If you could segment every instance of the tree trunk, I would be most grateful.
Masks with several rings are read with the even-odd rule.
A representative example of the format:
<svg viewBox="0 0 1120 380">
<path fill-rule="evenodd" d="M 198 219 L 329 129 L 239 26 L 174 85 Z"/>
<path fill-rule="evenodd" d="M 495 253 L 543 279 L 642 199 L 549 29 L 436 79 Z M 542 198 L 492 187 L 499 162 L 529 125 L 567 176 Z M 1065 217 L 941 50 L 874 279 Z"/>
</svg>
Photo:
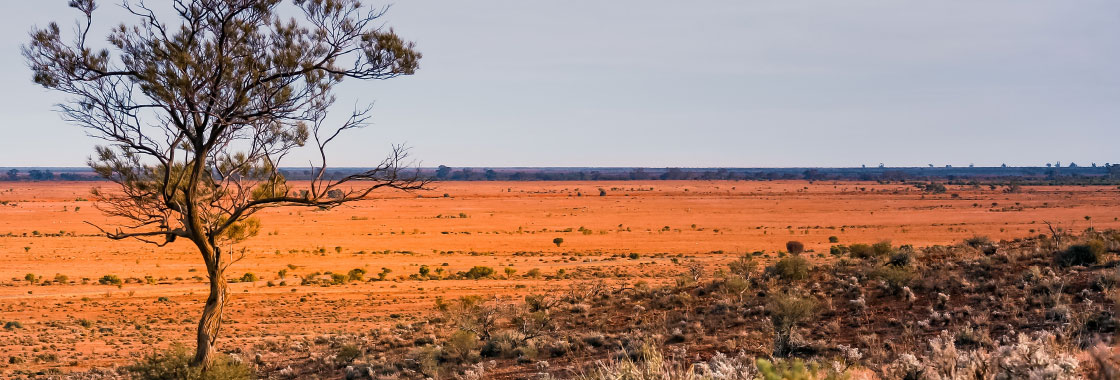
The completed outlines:
<svg viewBox="0 0 1120 380">
<path fill-rule="evenodd" d="M 228 289 L 226 281 L 222 273 L 218 270 L 210 270 L 210 292 L 197 329 L 197 350 L 192 365 L 200 368 L 204 371 L 209 370 L 213 362 L 215 350 L 215 342 L 219 332 L 224 307 L 226 303 Z"/>
</svg>

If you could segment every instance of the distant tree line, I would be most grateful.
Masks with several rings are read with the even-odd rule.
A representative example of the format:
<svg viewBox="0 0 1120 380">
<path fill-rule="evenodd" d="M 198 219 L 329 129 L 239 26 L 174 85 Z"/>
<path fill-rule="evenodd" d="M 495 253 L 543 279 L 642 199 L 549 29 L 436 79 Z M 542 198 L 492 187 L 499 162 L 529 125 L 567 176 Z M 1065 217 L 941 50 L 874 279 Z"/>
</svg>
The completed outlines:
<svg viewBox="0 0 1120 380">
<path fill-rule="evenodd" d="M 638 181 L 661 180 L 734 180 L 757 181 L 790 180 L 831 181 L 876 181 L 885 182 L 928 181 L 932 180 L 965 183 L 980 181 L 987 183 L 1007 183 L 1014 182 L 1023 185 L 1058 184 L 1120 184 L 1120 165 L 1109 164 L 1086 166 L 1050 164 L 1046 167 L 929 167 L 895 168 L 882 167 L 864 168 L 475 168 L 469 167 L 457 168 L 441 165 L 436 168 L 421 169 L 424 175 L 440 181 Z M 91 171 L 71 171 L 60 173 L 37 169 L 22 171 L 11 168 L 0 180 L 15 181 L 78 181 L 101 180 Z M 317 168 L 300 169 L 289 168 L 280 170 L 288 180 L 310 180 L 320 173 Z M 335 180 L 363 170 L 362 168 L 338 168 L 325 171 L 322 179 Z"/>
</svg>

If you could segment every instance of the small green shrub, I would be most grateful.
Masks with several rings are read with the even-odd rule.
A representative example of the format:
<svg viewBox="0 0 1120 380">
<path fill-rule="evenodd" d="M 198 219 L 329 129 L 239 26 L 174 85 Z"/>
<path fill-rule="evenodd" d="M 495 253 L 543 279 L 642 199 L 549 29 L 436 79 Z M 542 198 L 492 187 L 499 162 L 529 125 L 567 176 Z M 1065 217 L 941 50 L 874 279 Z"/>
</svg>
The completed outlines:
<svg viewBox="0 0 1120 380">
<path fill-rule="evenodd" d="M 849 247 L 849 252 L 851 257 L 859 259 L 863 259 L 870 258 L 874 256 L 874 251 L 872 247 L 867 244 L 858 243 L 856 244 L 851 244 Z"/>
<path fill-rule="evenodd" d="M 119 276 L 115 275 L 104 275 L 97 281 L 103 285 L 116 285 L 118 286 L 123 284 L 123 282 Z"/>
<path fill-rule="evenodd" d="M 350 277 L 347 275 L 339 273 L 331 273 L 331 285 L 341 285 L 346 283 L 349 281 Z"/>
<path fill-rule="evenodd" d="M 197 368 L 189 366 L 193 358 L 193 353 L 182 345 L 175 345 L 165 351 L 152 353 L 134 364 L 125 367 L 125 371 L 131 373 L 136 380 L 247 380 L 256 378 L 251 367 L 234 361 L 226 355 L 217 354 L 209 371 L 203 373 Z"/>
<path fill-rule="evenodd" d="M 471 332 L 462 330 L 456 330 L 449 338 L 444 347 L 444 349 L 449 356 L 460 361 L 465 361 L 469 360 L 474 350 L 478 347 L 479 341 L 477 335 Z"/>
<path fill-rule="evenodd" d="M 349 281 L 362 281 L 366 272 L 363 268 L 356 268 L 349 271 L 347 275 Z"/>
<path fill-rule="evenodd" d="M 251 272 L 247 272 L 240 278 L 240 282 L 256 282 L 258 279 L 257 275 Z"/>
<path fill-rule="evenodd" d="M 729 269 L 731 273 L 748 279 L 759 265 L 753 260 L 753 256 L 747 255 L 742 255 L 736 260 L 728 264 Z"/>
<path fill-rule="evenodd" d="M 1092 265 L 1099 264 L 1102 260 L 1105 253 L 1105 246 L 1103 241 L 1098 240 L 1094 240 L 1084 244 L 1080 244 L 1071 246 L 1057 255 L 1057 260 L 1059 264 L 1064 266 L 1085 265 Z"/>
<path fill-rule="evenodd" d="M 464 277 L 471 279 L 478 279 L 491 277 L 495 272 L 493 268 L 485 266 L 474 266 L 469 271 L 464 274 Z"/>
<path fill-rule="evenodd" d="M 809 261 L 799 256 L 788 256 L 778 261 L 773 268 L 773 273 L 783 280 L 790 281 L 799 281 L 808 278 L 809 272 Z"/>
<path fill-rule="evenodd" d="M 894 250 L 892 246 L 890 241 L 881 241 L 872 245 L 873 252 L 876 257 L 885 257 L 890 255 L 894 253 Z"/>
<path fill-rule="evenodd" d="M 910 285 L 914 277 L 914 273 L 904 267 L 887 265 L 889 266 L 880 267 L 870 273 L 871 277 L 882 281 L 887 285 L 891 292 L 896 294 L 901 292 L 902 288 Z"/>
<path fill-rule="evenodd" d="M 829 236 L 828 239 L 829 243 L 835 244 L 839 242 L 839 238 L 836 236 Z"/>
<path fill-rule="evenodd" d="M 816 314 L 817 304 L 815 300 L 785 293 L 779 293 L 774 296 L 767 307 L 768 313 L 775 332 L 774 351 L 774 356 L 787 356 L 792 352 L 791 339 L 792 330 L 800 323 L 807 321 Z"/>
<path fill-rule="evenodd" d="M 336 357 L 341 363 L 352 363 L 362 355 L 361 349 L 354 345 L 343 345 L 339 350 Z"/>
<path fill-rule="evenodd" d="M 759 372 L 759 378 L 763 380 L 797 380 L 808 379 L 831 380 L 840 380 L 849 379 L 850 375 L 845 371 L 839 372 L 835 369 L 824 367 L 816 363 L 806 364 L 802 359 L 784 360 L 777 360 L 773 362 L 761 358 L 756 360 L 756 366 Z"/>
</svg>

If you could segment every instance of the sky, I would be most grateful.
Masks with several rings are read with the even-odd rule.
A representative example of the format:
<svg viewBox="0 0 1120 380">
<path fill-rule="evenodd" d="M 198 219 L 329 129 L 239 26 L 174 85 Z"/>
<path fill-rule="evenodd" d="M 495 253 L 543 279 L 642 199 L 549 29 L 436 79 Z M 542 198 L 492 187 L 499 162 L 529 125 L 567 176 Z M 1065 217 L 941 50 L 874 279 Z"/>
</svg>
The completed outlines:
<svg viewBox="0 0 1120 380">
<path fill-rule="evenodd" d="M 989 0 L 900 1 L 894 0 L 805 1 L 716 0 L 691 2 L 643 0 L 500 1 L 400 0 L 382 20 L 425 54 L 416 75 L 384 81 L 343 83 L 337 93 L 343 114 L 358 102 L 375 102 L 373 126 L 351 133 L 331 151 L 334 166 L 369 166 L 377 163 L 392 143 L 404 143 L 423 166 L 790 167 L 973 165 L 1037 166 L 1056 161 L 1083 165 L 1120 161 L 1120 1 Z M 0 166 L 83 166 L 97 142 L 77 126 L 66 124 L 53 109 L 64 98 L 35 85 L 19 51 L 32 27 L 58 21 L 66 32 L 79 14 L 65 7 L 67 0 L 7 1 L 0 17 L 0 113 Z M 113 1 L 102 1 L 95 18 L 95 30 L 137 21 L 123 14 Z M 305 167 L 307 155 L 300 153 L 288 165 Z"/>
</svg>

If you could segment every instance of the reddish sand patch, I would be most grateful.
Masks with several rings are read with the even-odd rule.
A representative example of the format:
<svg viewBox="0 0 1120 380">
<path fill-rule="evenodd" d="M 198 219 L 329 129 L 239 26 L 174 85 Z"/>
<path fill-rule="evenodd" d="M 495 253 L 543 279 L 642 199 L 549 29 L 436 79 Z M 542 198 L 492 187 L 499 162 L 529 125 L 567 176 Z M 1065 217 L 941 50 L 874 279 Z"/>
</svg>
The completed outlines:
<svg viewBox="0 0 1120 380">
<path fill-rule="evenodd" d="M 739 253 L 761 250 L 775 252 L 793 239 L 826 256 L 832 235 L 843 244 L 888 240 L 919 246 L 954 243 L 974 235 L 986 235 L 998 241 L 1045 232 L 1044 222 L 1071 229 L 1120 227 L 1120 190 L 1114 187 L 1030 187 L 1016 194 L 981 188 L 951 186 L 946 194 L 931 195 L 907 185 L 840 182 L 647 181 L 643 182 L 450 182 L 419 194 L 387 193 L 381 198 L 327 211 L 293 208 L 274 209 L 259 214 L 264 226 L 262 234 L 234 248 L 249 252 L 229 273 L 232 278 L 251 271 L 262 279 L 254 284 L 234 284 L 235 295 L 224 334 L 227 342 L 265 339 L 271 336 L 333 333 L 384 325 L 428 309 L 434 297 L 474 293 L 513 295 L 568 286 L 570 281 L 589 281 L 608 272 L 663 282 L 684 269 L 670 260 L 679 256 L 717 266 Z M 176 341 L 189 342 L 205 291 L 201 261 L 186 242 L 162 249 L 134 241 L 110 242 L 85 222 L 112 225 L 87 198 L 91 182 L 0 183 L 0 260 L 0 321 L 19 321 L 24 328 L 0 329 L 0 351 L 28 359 L 23 364 L 0 364 L 0 378 L 19 370 L 59 367 L 62 371 L 127 362 L 140 352 Z M 513 280 L 363 282 L 331 287 L 299 286 L 296 277 L 315 272 L 342 272 L 363 267 L 371 278 L 384 267 L 392 270 L 389 279 L 416 273 L 420 265 L 462 272 L 473 266 L 513 267 L 518 271 Z M 534 267 L 549 275 L 560 269 L 576 274 L 576 280 L 539 280 L 519 277 Z M 97 279 L 110 273 L 130 280 L 150 276 L 156 284 L 128 283 L 121 287 L 97 285 Z M 31 285 L 23 279 L 29 272 L 50 281 L 57 273 L 68 277 L 71 284 Z M 277 271 L 293 265 L 283 286 Z M 33 358 L 44 352 L 56 353 L 57 358 Z M 558 236 L 565 240 L 559 248 L 551 242 Z M 641 259 L 618 258 L 636 252 Z"/>
</svg>

